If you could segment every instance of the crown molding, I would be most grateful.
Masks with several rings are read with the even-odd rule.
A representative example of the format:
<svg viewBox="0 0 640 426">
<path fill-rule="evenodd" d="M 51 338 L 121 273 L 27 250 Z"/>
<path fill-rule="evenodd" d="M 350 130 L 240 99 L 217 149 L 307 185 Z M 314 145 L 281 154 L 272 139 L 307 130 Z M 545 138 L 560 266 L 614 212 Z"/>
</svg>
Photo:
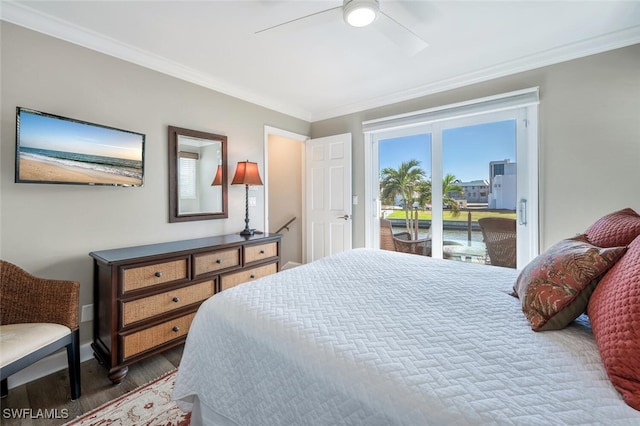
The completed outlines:
<svg viewBox="0 0 640 426">
<path fill-rule="evenodd" d="M 559 47 L 523 57 L 490 67 L 448 78 L 439 80 L 404 91 L 397 92 L 392 95 L 377 97 L 361 102 L 345 105 L 320 113 L 312 114 L 310 121 L 314 122 L 372 109 L 462 87 L 543 67 L 640 43 L 640 25 L 615 32 Z"/>
<path fill-rule="evenodd" d="M 124 43 L 87 29 L 30 8 L 26 4 L 8 0 L 3 0 L 0 9 L 0 19 L 80 46 L 106 54 L 236 98 L 309 122 L 319 121 L 376 108 L 510 75 L 635 44 L 640 43 L 640 25 L 534 54 L 496 65 L 456 76 L 427 83 L 411 89 L 354 103 L 342 105 L 322 112 L 313 113 L 304 109 L 261 96 L 223 80 L 214 78 L 210 75 Z"/>
<path fill-rule="evenodd" d="M 36 10 L 23 3 L 3 0 L 0 9 L 0 19 L 104 54 L 207 88 L 299 119 L 309 122 L 311 115 L 309 111 L 278 102 L 255 94 L 221 79 L 217 79 L 208 74 L 127 44 L 80 26 L 68 22 Z"/>
</svg>

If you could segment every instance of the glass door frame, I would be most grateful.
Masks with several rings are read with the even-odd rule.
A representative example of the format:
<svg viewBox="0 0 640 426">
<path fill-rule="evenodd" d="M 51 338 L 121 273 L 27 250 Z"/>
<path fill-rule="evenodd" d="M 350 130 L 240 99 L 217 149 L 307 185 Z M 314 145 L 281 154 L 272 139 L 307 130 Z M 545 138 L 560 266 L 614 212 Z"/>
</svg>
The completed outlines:
<svg viewBox="0 0 640 426">
<path fill-rule="evenodd" d="M 380 202 L 379 195 L 378 144 L 380 140 L 425 133 L 431 133 L 431 173 L 433 182 L 441 182 L 443 174 L 442 165 L 442 132 L 447 129 L 505 120 L 516 120 L 516 139 L 517 185 L 518 204 L 517 213 L 517 235 L 518 241 L 517 266 L 520 270 L 539 253 L 539 221 L 538 206 L 539 202 L 538 167 L 538 108 L 536 104 L 507 108 L 497 111 L 489 111 L 468 116 L 455 116 L 389 130 L 382 129 L 364 134 L 365 168 L 365 199 L 370 201 L 365 204 L 365 247 L 379 248 L 379 220 Z M 432 257 L 442 258 L 442 243 L 443 239 L 442 222 L 442 185 L 432 185 L 432 228 L 431 236 L 433 240 Z"/>
</svg>

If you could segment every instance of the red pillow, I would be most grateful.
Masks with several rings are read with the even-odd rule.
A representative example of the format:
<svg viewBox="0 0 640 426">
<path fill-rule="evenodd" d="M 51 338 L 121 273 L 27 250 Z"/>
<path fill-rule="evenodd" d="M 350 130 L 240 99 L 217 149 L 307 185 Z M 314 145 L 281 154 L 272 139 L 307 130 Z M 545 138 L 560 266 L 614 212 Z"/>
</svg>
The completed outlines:
<svg viewBox="0 0 640 426">
<path fill-rule="evenodd" d="M 533 331 L 541 331 L 556 330 L 564 328 L 585 311 L 590 297 L 600 278 L 624 253 L 627 247 L 601 248 L 588 243 L 583 235 L 574 238 L 562 240 L 531 261 L 521 272 L 513 289 L 522 302 L 522 310 L 529 321 Z"/>
<path fill-rule="evenodd" d="M 607 247 L 626 246 L 633 241 L 636 237 L 640 235 L 640 215 L 630 208 L 628 208 L 609 214 L 603 217 L 590 226 L 585 233 L 589 242 L 594 245 L 601 247 Z"/>
<path fill-rule="evenodd" d="M 629 246 L 628 250 L 622 258 L 605 274 L 592 295 L 588 305 L 588 313 L 592 326 L 593 333 L 608 375 L 615 388 L 620 392 L 626 403 L 637 410 L 640 410 L 640 235 Z"/>
</svg>

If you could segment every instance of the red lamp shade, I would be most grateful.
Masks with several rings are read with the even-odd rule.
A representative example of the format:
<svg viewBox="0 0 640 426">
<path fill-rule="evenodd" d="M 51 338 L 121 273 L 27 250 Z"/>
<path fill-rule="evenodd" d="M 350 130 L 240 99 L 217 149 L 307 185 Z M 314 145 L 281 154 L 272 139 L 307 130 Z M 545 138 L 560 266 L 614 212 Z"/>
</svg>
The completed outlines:
<svg viewBox="0 0 640 426">
<path fill-rule="evenodd" d="M 222 185 L 222 166 L 220 165 L 218 165 L 216 174 L 212 183 L 211 186 L 218 186 Z"/>
<path fill-rule="evenodd" d="M 250 185 L 264 185 L 260 177 L 257 163 L 253 162 L 245 161 L 243 162 L 238 162 L 235 174 L 231 184 L 233 185 L 237 184 Z"/>
<path fill-rule="evenodd" d="M 246 161 L 244 162 L 238 162 L 235 174 L 231 184 L 233 185 L 240 184 L 245 185 L 245 229 L 239 233 L 240 235 L 248 237 L 254 235 L 254 230 L 249 228 L 249 206 L 248 187 L 251 185 L 263 185 L 262 181 L 260 177 L 257 163 Z"/>
</svg>

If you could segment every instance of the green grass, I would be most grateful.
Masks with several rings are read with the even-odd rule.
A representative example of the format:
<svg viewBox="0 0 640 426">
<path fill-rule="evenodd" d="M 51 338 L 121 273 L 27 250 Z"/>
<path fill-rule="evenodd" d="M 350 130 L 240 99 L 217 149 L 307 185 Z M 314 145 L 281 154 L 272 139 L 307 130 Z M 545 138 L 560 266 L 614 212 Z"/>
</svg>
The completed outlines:
<svg viewBox="0 0 640 426">
<path fill-rule="evenodd" d="M 476 221 L 481 218 L 488 217 L 501 217 L 513 219 L 516 219 L 516 212 L 484 211 L 481 210 L 477 211 L 471 210 L 471 215 L 472 221 Z M 460 211 L 457 216 L 453 216 L 451 210 L 445 210 L 443 214 L 443 220 L 452 221 L 468 221 L 468 211 Z M 388 219 L 405 219 L 405 211 L 401 210 L 397 210 L 385 217 Z M 420 210 L 418 213 L 419 220 L 431 220 L 433 212 Z"/>
</svg>

